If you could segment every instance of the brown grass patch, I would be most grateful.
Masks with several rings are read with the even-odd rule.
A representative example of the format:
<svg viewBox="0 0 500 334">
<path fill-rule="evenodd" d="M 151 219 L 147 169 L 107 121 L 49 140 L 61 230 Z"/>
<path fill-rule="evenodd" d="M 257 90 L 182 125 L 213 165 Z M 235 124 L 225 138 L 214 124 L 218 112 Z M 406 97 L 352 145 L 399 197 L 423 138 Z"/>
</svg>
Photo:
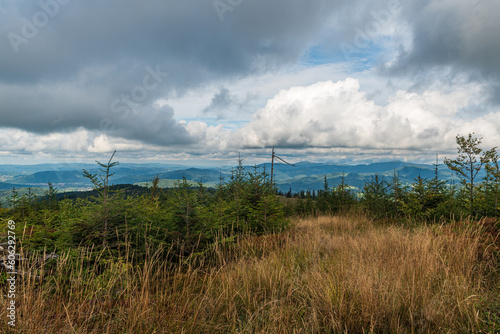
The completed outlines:
<svg viewBox="0 0 500 334">
<path fill-rule="evenodd" d="M 294 220 L 292 230 L 279 234 L 244 238 L 234 247 L 215 247 L 209 258 L 217 258 L 215 265 L 180 265 L 172 270 L 153 255 L 144 265 L 133 267 L 127 259 L 108 263 L 103 272 L 85 271 L 80 264 L 89 254 L 81 253 L 80 262 L 64 256 L 53 274 L 43 276 L 42 282 L 24 277 L 19 283 L 17 333 L 333 333 L 425 333 L 494 332 L 499 330 L 499 272 L 495 256 L 477 256 L 492 249 L 476 229 L 450 229 L 445 226 L 408 229 L 395 226 L 378 226 L 363 216 L 338 216 Z M 0 293 L 1 300 L 7 301 L 4 287 Z M 1 307 L 0 317 L 6 320 L 5 307 Z"/>
</svg>

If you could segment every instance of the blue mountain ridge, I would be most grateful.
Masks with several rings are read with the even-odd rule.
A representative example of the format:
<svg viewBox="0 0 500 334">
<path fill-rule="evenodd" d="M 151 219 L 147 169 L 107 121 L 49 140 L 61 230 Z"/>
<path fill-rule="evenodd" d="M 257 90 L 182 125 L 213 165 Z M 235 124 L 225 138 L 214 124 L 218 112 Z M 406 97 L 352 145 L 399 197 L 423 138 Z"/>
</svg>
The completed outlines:
<svg viewBox="0 0 500 334">
<path fill-rule="evenodd" d="M 342 174 L 348 184 L 359 189 L 376 174 L 385 179 L 390 179 L 397 172 L 403 183 L 411 183 L 419 176 L 425 178 L 434 178 L 434 166 L 397 161 L 354 165 L 327 163 L 320 163 L 303 161 L 296 163 L 292 166 L 281 163 L 274 164 L 274 178 L 279 189 L 283 191 L 317 190 L 323 189 L 325 175 L 330 186 L 335 186 L 341 182 Z M 42 165 L 17 165 L 0 165 L 1 189 L 10 189 L 14 186 L 19 187 L 41 187 L 46 186 L 48 182 L 58 185 L 59 190 L 69 187 L 89 187 L 91 182 L 82 176 L 83 168 L 93 174 L 99 172 L 99 166 L 88 164 L 44 164 Z M 181 165 L 144 164 L 122 163 L 112 169 L 113 175 L 110 180 L 110 184 L 133 184 L 149 182 L 156 176 L 162 179 L 179 180 L 185 177 L 188 181 L 219 182 L 221 175 L 225 182 L 229 181 L 232 168 L 224 167 L 193 167 Z M 439 165 L 439 178 L 446 180 L 454 178 L 453 173 L 444 166 Z M 271 170 L 271 163 L 257 165 L 259 171 L 265 170 L 268 175 Z M 255 166 L 245 166 L 245 172 L 252 172 Z"/>
</svg>

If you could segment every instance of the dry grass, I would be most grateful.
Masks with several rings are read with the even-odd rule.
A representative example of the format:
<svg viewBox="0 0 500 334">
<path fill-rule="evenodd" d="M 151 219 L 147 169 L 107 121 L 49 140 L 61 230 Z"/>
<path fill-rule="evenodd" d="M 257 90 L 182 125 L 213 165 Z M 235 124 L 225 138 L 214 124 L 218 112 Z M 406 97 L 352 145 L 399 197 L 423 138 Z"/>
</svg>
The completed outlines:
<svg viewBox="0 0 500 334">
<path fill-rule="evenodd" d="M 495 332 L 500 330 L 499 319 L 500 293 L 498 266 L 491 254 L 494 244 L 472 228 L 424 227 L 411 230 L 393 226 L 375 226 L 373 222 L 361 216 L 325 217 L 295 220 L 293 229 L 282 234 L 245 238 L 233 247 L 215 246 L 210 256 L 210 264 L 191 266 L 185 264 L 168 269 L 153 254 L 144 266 L 133 267 L 127 259 L 104 265 L 106 270 L 98 275 L 96 270 L 84 271 L 81 263 L 91 255 L 82 252 L 79 263 L 66 257 L 59 261 L 59 266 L 53 275 L 42 274 L 42 281 L 25 278 L 19 286 L 17 332 L 22 333 L 341 333 L 430 333 Z M 4 306 L 0 311 L 0 318 L 6 319 Z M 0 297 L 6 301 L 4 288 Z"/>
</svg>

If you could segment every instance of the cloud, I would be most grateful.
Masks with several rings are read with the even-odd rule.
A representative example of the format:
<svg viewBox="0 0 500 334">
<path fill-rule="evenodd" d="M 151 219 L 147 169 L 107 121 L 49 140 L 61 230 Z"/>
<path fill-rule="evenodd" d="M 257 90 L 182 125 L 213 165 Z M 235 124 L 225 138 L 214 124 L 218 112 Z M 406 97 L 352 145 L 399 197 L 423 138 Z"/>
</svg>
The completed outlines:
<svg viewBox="0 0 500 334">
<path fill-rule="evenodd" d="M 203 109 L 203 113 L 210 113 L 212 112 L 216 114 L 218 119 L 224 118 L 224 110 L 230 107 L 235 104 L 234 97 L 230 95 L 229 90 L 225 88 L 221 88 L 219 92 L 214 95 L 211 101 L 210 105 Z"/>
<path fill-rule="evenodd" d="M 308 153 L 339 146 L 350 152 L 360 149 L 381 150 L 448 149 L 454 145 L 454 135 L 473 131 L 484 134 L 486 140 L 498 141 L 498 103 L 500 99 L 500 43 L 498 39 L 500 4 L 494 0 L 427 0 L 418 2 L 406 0 L 344 1 L 261 0 L 243 1 L 225 14 L 222 22 L 211 1 L 201 2 L 197 0 L 173 1 L 152 0 L 145 3 L 132 0 L 84 1 L 43 0 L 39 2 L 2 0 L 0 8 L 0 127 L 10 135 L 1 137 L 1 149 L 34 154 L 33 148 L 46 152 L 101 152 L 118 147 L 129 152 L 157 155 L 161 152 L 186 157 L 192 155 L 222 156 L 239 149 L 260 148 L 274 145 Z M 348 43 L 358 49 L 350 59 L 341 48 Z M 241 126 L 256 112 L 247 126 Z"/>
<path fill-rule="evenodd" d="M 122 119 L 118 118 L 111 124 L 109 134 L 116 137 L 138 140 L 145 143 L 164 146 L 173 145 L 187 145 L 196 143 L 197 139 L 191 136 L 183 122 L 177 122 L 174 118 L 174 110 L 167 105 L 160 107 L 155 106 L 151 107 L 144 107 L 134 111 L 127 115 Z"/>
<path fill-rule="evenodd" d="M 247 93 L 246 97 L 242 99 L 237 96 L 233 95 L 228 89 L 224 88 L 220 88 L 218 92 L 214 94 L 209 105 L 203 109 L 203 114 L 214 114 L 217 116 L 217 120 L 221 120 L 227 118 L 228 114 L 234 114 L 238 113 L 242 111 L 248 112 L 249 104 L 259 96 L 256 94 Z"/>
<path fill-rule="evenodd" d="M 329 29 L 325 31 L 316 47 L 322 54 L 330 54 L 330 59 L 339 62 L 345 62 L 350 69 L 357 71 L 369 68 L 378 68 L 382 76 L 409 78 L 415 82 L 414 91 L 421 92 L 432 82 L 448 84 L 465 75 L 469 81 L 481 84 L 486 88 L 485 92 L 492 102 L 496 104 L 500 103 L 500 40 L 497 36 L 500 26 L 500 2 L 493 0 L 429 0 L 421 1 L 399 0 L 378 0 L 369 2 L 358 0 L 337 7 L 328 20 Z"/>
<path fill-rule="evenodd" d="M 83 128 L 78 128 L 71 132 L 59 133 L 53 133 L 41 135 L 35 135 L 32 133 L 16 129 L 4 129 L 0 131 L 0 150 L 8 150 L 15 154 L 34 154 L 38 152 L 49 152 L 53 154 L 64 154 L 73 153 L 78 154 L 92 152 L 109 152 L 115 150 L 131 151 L 144 149 L 144 145 L 139 142 L 125 139 L 110 138 L 106 135 L 95 132 L 89 131 Z"/>
<path fill-rule="evenodd" d="M 330 148 L 335 147 L 373 149 L 428 150 L 448 150 L 454 147 L 454 139 L 456 135 L 474 131 L 478 134 L 488 136 L 490 143 L 500 139 L 500 116 L 500 112 L 488 114 L 482 117 L 467 121 L 460 117 L 459 110 L 467 106 L 470 100 L 466 91 L 460 89 L 447 94 L 437 91 L 426 91 L 422 94 L 400 91 L 389 100 L 388 104 L 382 106 L 374 103 L 360 89 L 359 81 L 352 78 L 336 82 L 329 81 L 284 90 L 268 101 L 265 107 L 256 112 L 251 122 L 235 134 L 233 139 L 235 144 L 250 148 L 278 147 L 299 149 L 316 147 Z"/>
<path fill-rule="evenodd" d="M 192 155 L 206 155 L 223 156 L 227 155 L 227 143 L 229 139 L 230 132 L 221 125 L 215 126 L 210 126 L 203 122 L 197 121 L 188 122 L 183 121 L 165 126 L 160 119 L 154 124 L 145 125 L 143 134 L 139 125 L 133 130 L 137 132 L 137 139 L 124 138 L 116 134 L 117 130 L 112 135 L 98 131 L 90 131 L 82 127 L 70 131 L 39 134 L 13 128 L 0 129 L 0 152 L 8 152 L 12 155 L 22 155 L 44 153 L 48 156 L 74 158 L 87 154 L 112 152 L 116 150 L 128 156 L 140 156 L 144 158 L 150 155 L 161 154 L 170 154 L 174 155 L 183 153 L 187 156 Z M 191 143 L 183 143 L 183 145 L 167 144 L 161 139 L 170 140 L 181 140 L 183 135 L 188 137 Z M 181 134 L 172 134 L 176 127 L 181 130 Z M 161 130 L 168 130 L 164 133 L 154 133 Z M 158 110 L 159 114 L 164 111 Z M 138 114 L 136 119 L 141 118 Z"/>
<path fill-rule="evenodd" d="M 93 0 L 84 2 L 70 1 L 63 5 L 55 0 L 47 0 L 39 2 L 19 1 L 1 15 L 0 31 L 7 37 L 11 33 L 25 38 L 28 42 L 19 44 L 17 54 L 8 38 L 0 39 L 0 75 L 6 82 L 30 82 L 46 78 L 65 79 L 76 76 L 83 70 L 96 64 L 112 67 L 119 70 L 124 79 L 148 65 L 159 64 L 170 72 L 172 83 L 177 90 L 202 84 L 207 80 L 219 77 L 241 76 L 293 63 L 310 44 L 310 38 L 320 30 L 324 20 L 335 8 L 335 4 L 325 0 L 305 4 L 301 1 L 247 1 L 229 14 L 224 22 L 220 21 L 211 1 L 186 0 L 181 2 L 152 0 L 147 5 L 131 0 L 105 2 Z M 36 14 L 44 11 L 42 3 L 59 4 L 54 16 L 48 18 L 47 23 L 37 27 Z M 25 34 L 30 24 L 38 31 L 31 37 Z M 121 74 L 113 73 L 116 79 Z"/>
<path fill-rule="evenodd" d="M 39 134 L 70 132 L 80 128 L 156 145 L 191 145 L 196 141 L 178 120 L 183 119 L 168 106 L 162 109 L 156 106 L 156 101 L 174 95 L 178 96 L 221 80 L 227 80 L 262 74 L 293 64 L 309 46 L 314 35 L 320 31 L 325 17 L 334 9 L 334 4 L 324 0 L 305 5 L 300 1 L 247 1 L 232 12 L 221 22 L 211 1 L 150 1 L 146 4 L 130 0 L 105 2 L 93 0 L 82 2 L 76 1 L 44 0 L 37 2 L 21 0 L 7 3 L 0 12 L 0 62 L 0 91 L 2 127 L 16 128 Z M 208 110 L 221 107 L 229 108 L 243 104 L 246 100 L 237 100 L 222 90 Z M 144 78 L 153 71 L 162 73 L 159 81 Z"/>
<path fill-rule="evenodd" d="M 465 73 L 469 75 L 470 80 L 486 83 L 492 88 L 490 92 L 491 98 L 498 103 L 500 99 L 500 64 L 498 60 L 500 56 L 500 41 L 496 33 L 500 30 L 500 22 L 497 18 L 500 14 L 500 2 L 493 0 L 480 1 L 468 0 L 429 0 L 416 2 L 405 2 L 402 6 L 401 20 L 407 23 L 411 32 L 411 45 L 407 50 L 403 50 L 389 67 L 391 73 L 428 75 L 432 71 L 451 68 L 453 73 L 458 74 Z"/>
<path fill-rule="evenodd" d="M 2 127 L 16 128 L 39 134 L 47 134 L 61 132 L 73 131 L 78 128 L 84 128 L 90 131 L 100 131 L 115 136 L 154 144 L 173 145 L 190 144 L 194 142 L 185 127 L 178 123 L 174 118 L 174 110 L 168 106 L 158 107 L 151 103 L 143 104 L 135 103 L 128 105 L 124 103 L 114 105 L 112 96 L 105 90 L 98 87 L 94 88 L 59 84 L 52 85 L 47 83 L 36 85 L 0 85 L 0 100 L 4 101 L 0 113 Z"/>
</svg>

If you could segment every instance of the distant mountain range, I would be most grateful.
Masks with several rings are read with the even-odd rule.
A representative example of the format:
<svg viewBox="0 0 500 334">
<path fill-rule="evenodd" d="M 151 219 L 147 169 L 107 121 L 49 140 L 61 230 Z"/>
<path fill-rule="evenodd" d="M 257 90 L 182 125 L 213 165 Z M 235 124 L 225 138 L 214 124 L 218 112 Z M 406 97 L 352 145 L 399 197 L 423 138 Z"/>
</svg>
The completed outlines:
<svg viewBox="0 0 500 334">
<path fill-rule="evenodd" d="M 315 163 L 303 162 L 295 164 L 295 167 L 282 164 L 275 165 L 275 174 L 276 182 L 281 191 L 287 191 L 291 189 L 294 193 L 301 190 L 318 190 L 324 188 L 324 180 L 325 176 L 330 187 L 338 185 L 344 176 L 344 182 L 355 188 L 360 189 L 377 174 L 382 178 L 388 180 L 392 178 L 396 172 L 403 183 L 412 183 L 419 176 L 423 178 L 430 178 L 434 177 L 434 165 L 415 164 L 397 161 L 389 162 L 355 165 L 346 165 Z M 446 180 L 453 178 L 453 174 L 442 164 L 439 168 L 439 178 Z M 266 164 L 266 169 L 271 167 Z"/>
<path fill-rule="evenodd" d="M 383 178 L 388 179 L 392 178 L 396 170 L 403 183 L 411 183 L 419 176 L 431 179 L 434 175 L 434 166 L 395 161 L 388 162 L 354 165 L 343 165 L 327 163 L 300 162 L 292 166 L 277 163 L 274 167 L 276 183 L 280 190 L 297 192 L 301 190 L 316 190 L 323 189 L 325 175 L 330 186 L 335 186 L 341 182 L 342 174 L 348 184 L 359 189 L 376 174 Z M 43 164 L 41 165 L 0 165 L 0 190 L 29 187 L 38 188 L 47 188 L 47 183 L 51 182 L 60 191 L 66 191 L 85 190 L 91 188 L 90 182 L 81 175 L 84 168 L 91 173 L 99 173 L 99 168 L 94 164 Z M 184 177 L 189 181 L 202 182 L 207 186 L 212 186 L 220 182 L 221 176 L 225 182 L 230 179 L 232 167 L 216 167 L 195 168 L 183 165 L 143 164 L 122 163 L 111 170 L 115 173 L 110 180 L 110 184 L 124 184 L 147 185 L 157 175 L 161 181 L 160 186 L 173 186 L 176 181 Z M 454 177 L 452 172 L 440 164 L 439 169 L 439 175 L 441 179 L 448 180 Z M 257 167 L 264 168 L 268 174 L 271 170 L 271 164 L 267 163 Z M 244 171 L 253 172 L 253 166 L 246 166 Z"/>
</svg>

